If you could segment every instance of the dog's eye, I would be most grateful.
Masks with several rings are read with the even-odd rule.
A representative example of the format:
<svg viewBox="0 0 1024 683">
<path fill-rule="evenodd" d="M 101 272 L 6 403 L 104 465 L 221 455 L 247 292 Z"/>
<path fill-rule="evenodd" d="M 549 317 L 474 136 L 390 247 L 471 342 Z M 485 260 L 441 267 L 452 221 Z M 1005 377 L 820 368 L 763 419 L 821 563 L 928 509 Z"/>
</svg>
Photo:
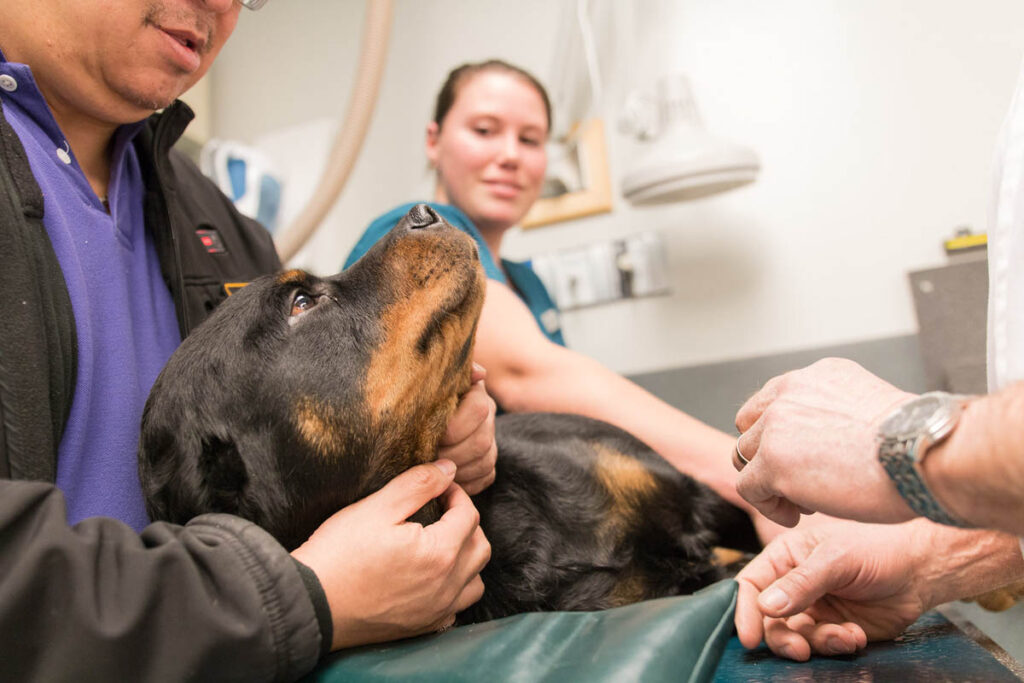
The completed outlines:
<svg viewBox="0 0 1024 683">
<path fill-rule="evenodd" d="M 293 298 L 290 316 L 298 316 L 314 307 L 317 303 L 315 298 L 304 293 L 297 293 Z"/>
</svg>

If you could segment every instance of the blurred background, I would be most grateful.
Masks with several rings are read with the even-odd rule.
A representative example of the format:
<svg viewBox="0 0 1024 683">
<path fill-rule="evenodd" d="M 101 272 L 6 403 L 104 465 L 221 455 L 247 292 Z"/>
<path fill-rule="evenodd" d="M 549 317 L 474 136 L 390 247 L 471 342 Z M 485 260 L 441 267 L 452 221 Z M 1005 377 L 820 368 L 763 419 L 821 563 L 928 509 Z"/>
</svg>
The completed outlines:
<svg viewBox="0 0 1024 683">
<path fill-rule="evenodd" d="M 604 119 L 612 211 L 512 233 L 505 240 L 510 258 L 538 257 L 654 231 L 662 242 L 670 293 L 566 311 L 562 322 L 569 345 L 628 375 L 888 340 L 907 341 L 918 329 L 908 271 L 945 264 L 944 242 L 962 225 L 984 233 L 995 141 L 1024 53 L 1024 4 L 1016 0 L 988 0 L 978 3 L 926 0 L 778 0 L 600 1 L 585 3 L 601 77 L 598 92 L 589 87 L 586 61 L 572 20 L 580 10 L 575 0 L 396 0 L 379 96 L 359 160 L 322 228 L 291 262 L 321 273 L 335 272 L 370 219 L 399 202 L 428 197 L 432 186 L 423 152 L 424 131 L 438 87 L 452 66 L 495 56 L 531 69 L 553 92 L 556 124 L 571 123 L 560 101 Z M 282 181 L 281 218 L 286 223 L 312 190 L 347 105 L 356 71 L 367 4 L 350 0 L 281 0 L 256 13 L 242 13 L 239 28 L 209 75 L 188 96 L 201 117 L 190 133 L 199 142 L 220 137 L 255 146 L 267 155 Z M 761 165 L 755 182 L 737 190 L 691 201 L 649 206 L 635 206 L 622 195 L 622 179 L 644 146 L 620 127 L 625 100 L 671 73 L 686 74 L 705 128 L 754 149 Z"/>
</svg>

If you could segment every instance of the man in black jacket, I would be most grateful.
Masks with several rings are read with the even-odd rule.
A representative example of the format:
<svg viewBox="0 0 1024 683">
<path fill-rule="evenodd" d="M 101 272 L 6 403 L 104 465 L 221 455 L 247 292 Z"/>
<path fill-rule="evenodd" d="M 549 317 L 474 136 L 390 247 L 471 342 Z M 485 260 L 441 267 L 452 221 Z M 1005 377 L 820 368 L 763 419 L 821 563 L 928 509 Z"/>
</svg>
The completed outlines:
<svg viewBox="0 0 1024 683">
<path fill-rule="evenodd" d="M 329 649 L 386 640 L 442 628 L 482 593 L 479 572 L 490 552 L 471 501 L 453 479 L 479 489 L 493 477 L 493 405 L 479 382 L 465 398 L 450 425 L 442 460 L 407 471 L 377 493 L 337 513 L 291 556 L 262 529 L 230 515 L 204 515 L 182 527 L 145 520 L 135 469 L 138 420 L 149 387 L 169 353 L 227 294 L 225 284 L 249 280 L 280 267 L 267 232 L 235 211 L 230 202 L 171 146 L 192 116 L 175 98 L 202 76 L 234 28 L 242 4 L 257 8 L 263 0 L 7 0 L 0 34 L 0 465 L 0 680 L 133 679 L 290 680 L 302 675 Z M 427 500 L 443 495 L 448 512 L 428 528 L 403 522 Z M 199 239 L 198 230 L 217 238 L 212 246 Z"/>
</svg>

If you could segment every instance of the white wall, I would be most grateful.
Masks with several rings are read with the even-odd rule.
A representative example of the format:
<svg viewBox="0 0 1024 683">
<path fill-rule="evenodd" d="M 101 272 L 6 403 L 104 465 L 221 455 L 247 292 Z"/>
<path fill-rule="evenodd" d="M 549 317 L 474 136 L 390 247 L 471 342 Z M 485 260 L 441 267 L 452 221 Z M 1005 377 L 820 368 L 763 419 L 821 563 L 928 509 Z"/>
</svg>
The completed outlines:
<svg viewBox="0 0 1024 683">
<path fill-rule="evenodd" d="M 570 345 L 625 373 L 767 354 L 911 333 L 917 328 L 905 272 L 944 262 L 941 243 L 959 224 L 985 228 L 993 145 L 1024 54 L 1024 4 L 1016 0 L 776 0 L 690 0 L 678 3 L 636 0 L 646 11 L 611 42 L 614 59 L 602 65 L 607 79 L 604 112 L 609 121 L 612 172 L 617 181 L 635 146 L 614 132 L 615 106 L 632 82 L 648 82 L 664 69 L 683 68 L 690 77 L 707 127 L 756 148 L 764 167 L 756 184 L 728 194 L 676 206 L 633 208 L 621 199 L 612 214 L 509 235 L 506 253 L 517 257 L 656 228 L 665 236 L 674 277 L 674 295 L 566 313 L 564 322 Z M 563 0 L 396 0 L 396 14 L 378 110 L 361 158 L 327 226 L 296 261 L 321 273 L 335 270 L 369 219 L 399 201 L 421 197 L 427 186 L 421 138 L 435 92 L 448 69 L 460 62 L 498 55 L 547 77 L 552 74 Z M 213 72 L 214 134 L 252 141 L 288 127 L 343 114 L 353 75 L 363 16 L 363 4 L 333 0 L 273 1 L 261 12 L 245 16 Z M 307 166 L 316 168 L 325 141 L 312 146 Z"/>
</svg>

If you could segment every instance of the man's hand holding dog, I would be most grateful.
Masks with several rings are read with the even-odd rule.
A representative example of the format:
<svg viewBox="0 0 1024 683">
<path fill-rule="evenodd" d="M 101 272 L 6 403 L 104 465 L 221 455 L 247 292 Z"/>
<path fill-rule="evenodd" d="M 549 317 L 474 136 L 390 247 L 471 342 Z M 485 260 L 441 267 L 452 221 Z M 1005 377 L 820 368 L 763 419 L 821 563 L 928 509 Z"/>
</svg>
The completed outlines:
<svg viewBox="0 0 1024 683">
<path fill-rule="evenodd" d="M 869 522 L 902 522 L 914 517 L 877 459 L 876 431 L 883 418 L 898 405 L 913 396 L 879 379 L 852 361 L 828 359 L 772 379 L 739 410 L 735 423 L 741 434 L 737 446 L 749 463 L 743 467 L 736 484 L 739 494 L 771 520 L 790 527 L 798 523 L 801 513 L 821 512 L 829 515 Z"/>
<path fill-rule="evenodd" d="M 451 461 L 441 460 L 405 471 L 375 493 L 343 509 L 327 520 L 307 541 L 293 552 L 293 556 L 316 572 L 326 594 L 334 626 L 332 649 L 393 640 L 444 629 L 454 623 L 455 615 L 480 599 L 484 589 L 479 573 L 490 558 L 490 546 L 479 525 L 479 514 L 466 493 L 453 480 L 457 469 Z M 415 511 L 440 495 L 446 510 L 439 521 L 428 526 L 406 521 Z"/>
<path fill-rule="evenodd" d="M 487 393 L 484 384 L 486 372 L 482 366 L 474 363 L 471 377 L 472 385 L 468 392 L 461 398 L 455 413 L 450 420 L 445 434 L 441 442 L 438 457 L 451 460 L 458 467 L 455 480 L 469 495 L 475 495 L 494 483 L 497 448 L 495 437 L 495 420 L 496 406 L 494 401 Z"/>
</svg>

